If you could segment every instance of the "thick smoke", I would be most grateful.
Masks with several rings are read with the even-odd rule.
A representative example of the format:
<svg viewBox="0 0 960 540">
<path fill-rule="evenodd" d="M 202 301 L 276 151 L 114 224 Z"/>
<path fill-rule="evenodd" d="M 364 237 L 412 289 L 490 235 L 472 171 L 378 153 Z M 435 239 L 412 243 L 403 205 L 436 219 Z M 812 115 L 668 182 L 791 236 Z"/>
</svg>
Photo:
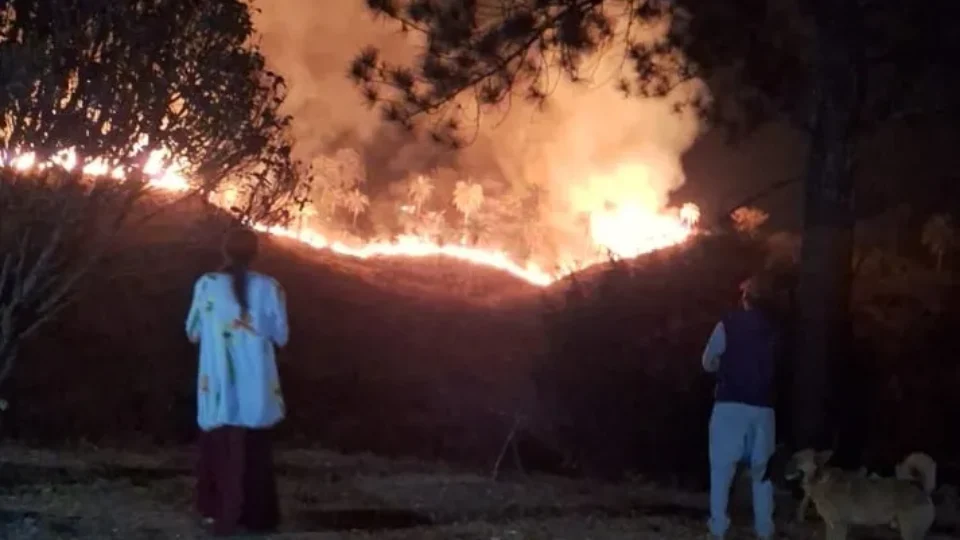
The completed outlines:
<svg viewBox="0 0 960 540">
<path fill-rule="evenodd" d="M 417 140 L 381 123 L 378 113 L 370 110 L 346 75 L 350 61 L 364 46 L 374 45 L 396 60 L 414 60 L 417 51 L 413 35 L 402 33 L 394 23 L 374 20 L 361 0 L 318 2 L 307 0 L 261 0 L 256 21 L 267 60 L 291 85 L 286 109 L 294 116 L 297 153 L 308 160 L 316 155 L 350 145 L 360 150 L 370 179 L 369 192 L 372 199 L 389 197 L 387 185 L 440 166 L 455 168 L 465 176 L 499 180 L 509 185 L 519 182 L 540 184 L 548 190 L 551 203 L 547 220 L 558 233 L 583 236 L 581 214 L 627 198 L 664 204 L 668 193 L 684 182 L 679 158 L 698 134 L 698 120 L 691 115 L 679 115 L 664 101 L 627 98 L 616 88 L 616 69 L 622 62 L 613 51 L 597 63 L 591 84 L 583 87 L 561 82 L 552 93 L 545 111 L 540 112 L 525 104 L 513 103 L 507 116 L 485 118 L 478 141 L 458 154 L 444 150 L 424 139 Z M 437 195 L 448 193 L 452 186 L 438 186 Z"/>
<path fill-rule="evenodd" d="M 289 91 L 285 107 L 295 120 L 294 128 L 299 154 L 307 156 L 344 145 L 369 143 L 380 128 L 379 114 L 366 107 L 363 99 L 347 76 L 350 61 L 364 46 L 375 44 L 388 54 L 394 53 L 397 61 L 413 57 L 410 37 L 388 23 L 374 21 L 362 0 L 344 0 L 325 2 L 310 0 L 254 0 L 257 11 L 254 21 L 261 40 L 260 44 L 270 66 L 286 79 Z"/>
</svg>

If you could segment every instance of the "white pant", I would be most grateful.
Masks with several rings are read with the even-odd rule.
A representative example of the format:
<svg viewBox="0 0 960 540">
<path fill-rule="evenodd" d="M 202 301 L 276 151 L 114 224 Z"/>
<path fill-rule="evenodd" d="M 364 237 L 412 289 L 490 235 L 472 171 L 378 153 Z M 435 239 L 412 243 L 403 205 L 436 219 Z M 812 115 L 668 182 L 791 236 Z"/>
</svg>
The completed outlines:
<svg viewBox="0 0 960 540">
<path fill-rule="evenodd" d="M 774 491 L 771 481 L 763 481 L 767 465 L 775 450 L 775 414 L 773 408 L 748 405 L 740 403 L 718 402 L 714 406 L 709 425 L 709 455 L 711 474 L 709 527 L 712 535 L 723 537 L 730 525 L 727 510 L 729 494 L 738 463 L 744 462 L 749 465 L 752 482 L 754 525 L 759 538 L 772 538 L 774 531 Z"/>
</svg>

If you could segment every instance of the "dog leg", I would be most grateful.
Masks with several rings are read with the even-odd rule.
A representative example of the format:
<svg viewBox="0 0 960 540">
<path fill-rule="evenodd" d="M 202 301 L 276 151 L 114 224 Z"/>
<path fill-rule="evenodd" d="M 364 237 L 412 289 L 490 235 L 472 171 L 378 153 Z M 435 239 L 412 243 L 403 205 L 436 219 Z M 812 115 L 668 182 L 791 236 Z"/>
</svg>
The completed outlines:
<svg viewBox="0 0 960 540">
<path fill-rule="evenodd" d="M 848 527 L 844 524 L 835 524 L 827 523 L 825 527 L 825 540 L 846 540 Z"/>
<path fill-rule="evenodd" d="M 804 523 L 810 502 L 810 498 L 808 494 L 804 493 L 803 499 L 801 501 L 797 509 L 796 520 L 799 523 Z"/>
<path fill-rule="evenodd" d="M 926 527 L 917 527 L 913 528 L 900 528 L 900 535 L 902 540 L 922 540 L 926 537 L 927 531 Z"/>
</svg>

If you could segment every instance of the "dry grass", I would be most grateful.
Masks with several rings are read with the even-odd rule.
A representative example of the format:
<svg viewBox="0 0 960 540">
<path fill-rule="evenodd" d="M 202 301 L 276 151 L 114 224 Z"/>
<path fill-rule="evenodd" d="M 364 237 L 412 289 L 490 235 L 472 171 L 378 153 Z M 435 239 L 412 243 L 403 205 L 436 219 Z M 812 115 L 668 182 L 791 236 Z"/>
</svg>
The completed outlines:
<svg viewBox="0 0 960 540">
<path fill-rule="evenodd" d="M 613 485 L 543 476 L 497 482 L 478 475 L 414 461 L 390 461 L 367 455 L 349 457 L 322 451 L 286 450 L 277 453 L 282 503 L 286 519 L 283 531 L 268 538 L 287 539 L 527 539 L 607 539 L 701 538 L 706 507 L 704 495 L 660 489 L 638 482 Z M 205 537 L 197 526 L 191 508 L 193 482 L 190 475 L 191 453 L 185 449 L 141 454 L 90 448 L 54 451 L 7 447 L 0 451 L 0 531 L 3 538 L 32 539 L 188 539 Z M 812 527 L 785 526 L 786 538 L 811 538 Z M 735 538 L 750 538 L 749 527 L 738 527 Z M 749 524 L 748 513 L 742 513 L 737 521 Z"/>
<path fill-rule="evenodd" d="M 444 415 L 454 406 L 469 411 L 471 431 L 493 430 L 491 448 L 479 448 L 476 453 L 483 459 L 497 451 L 502 421 L 489 409 L 508 409 L 512 398 L 524 395 L 530 357 L 543 347 L 538 310 L 539 289 L 496 270 L 468 266 L 450 259 L 352 259 L 280 239 L 265 240 L 258 268 L 275 276 L 286 287 L 291 324 L 291 344 L 279 356 L 291 416 L 279 436 L 321 442 L 331 447 L 417 454 L 427 457 L 452 438 L 441 429 L 461 428 Z M 5 418 L 4 435 L 48 445 L 81 438 L 129 442 L 146 433 L 157 442 L 185 442 L 192 434 L 196 351 L 184 340 L 182 328 L 194 279 L 221 266 L 219 223 L 186 202 L 141 227 L 125 231 L 101 271 L 89 277 L 78 300 L 25 347 L 17 372 L 16 397 L 0 391 L 14 405 Z M 369 427 L 383 418 L 383 410 L 392 412 L 381 433 Z M 453 441 L 465 448 L 474 449 L 473 443 Z M 455 398 L 437 394 L 438 389 L 451 392 Z"/>
<path fill-rule="evenodd" d="M 296 450 L 278 452 L 282 503 L 286 518 L 285 530 L 273 538 L 506 538 L 656 538 L 670 531 L 670 537 L 681 538 L 701 532 L 700 520 L 689 516 L 641 516 L 645 509 L 669 500 L 679 508 L 690 508 L 695 516 L 703 503 L 696 497 L 660 492 L 640 485 L 612 486 L 545 477 L 515 482 L 493 482 L 484 477 L 412 461 L 389 461 L 369 456 L 346 457 L 321 451 Z M 0 510 L 8 520 L 5 538 L 37 538 L 201 538 L 191 511 L 192 484 L 189 451 L 170 451 L 143 455 L 103 450 L 48 451 L 7 448 L 0 452 Z"/>
</svg>

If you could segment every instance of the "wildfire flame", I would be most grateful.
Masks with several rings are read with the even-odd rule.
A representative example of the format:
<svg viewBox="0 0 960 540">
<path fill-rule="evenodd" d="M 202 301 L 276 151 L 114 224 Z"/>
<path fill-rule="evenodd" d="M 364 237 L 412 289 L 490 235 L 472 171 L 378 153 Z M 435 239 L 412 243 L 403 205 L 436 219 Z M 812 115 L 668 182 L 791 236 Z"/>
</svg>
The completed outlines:
<svg viewBox="0 0 960 540">
<path fill-rule="evenodd" d="M 625 204 L 610 210 L 603 210 L 591 214 L 591 232 L 595 243 L 619 258 L 629 258 L 677 244 L 686 240 L 692 232 L 691 227 L 699 220 L 699 209 L 690 202 L 681 207 L 680 216 L 652 212 L 648 209 L 636 204 Z"/>
<path fill-rule="evenodd" d="M 518 264 L 506 252 L 463 245 L 439 244 L 430 240 L 411 235 L 399 236 L 394 242 L 371 242 L 355 247 L 329 238 L 317 231 L 306 229 L 297 230 L 282 227 L 253 224 L 254 228 L 266 233 L 296 240 L 318 249 L 328 249 L 338 254 L 363 259 L 378 257 L 447 257 L 474 264 L 499 269 L 536 286 L 545 287 L 573 271 L 569 270 L 550 273 L 533 263 Z M 629 258 L 683 242 L 691 236 L 700 216 L 699 208 L 690 203 L 683 205 L 677 215 L 659 212 L 642 204 L 628 203 L 590 213 L 591 236 L 595 245 L 616 257 Z M 171 192 L 184 192 L 191 189 L 191 183 L 179 172 L 183 169 L 175 165 L 167 165 L 167 153 L 161 150 L 151 152 L 142 169 L 150 187 Z M 0 167 L 10 167 L 20 171 L 41 170 L 54 166 L 73 171 L 80 161 L 72 148 L 59 153 L 48 162 L 38 163 L 35 153 L 22 153 L 7 158 L 0 154 Z M 107 177 L 122 181 L 126 176 L 123 168 L 109 166 L 102 160 L 93 160 L 83 165 L 82 172 L 92 177 Z M 237 195 L 235 191 L 227 189 L 218 203 L 229 207 L 229 200 Z M 595 259 L 586 262 L 582 267 L 605 261 L 605 257 L 598 255 Z"/>
</svg>

